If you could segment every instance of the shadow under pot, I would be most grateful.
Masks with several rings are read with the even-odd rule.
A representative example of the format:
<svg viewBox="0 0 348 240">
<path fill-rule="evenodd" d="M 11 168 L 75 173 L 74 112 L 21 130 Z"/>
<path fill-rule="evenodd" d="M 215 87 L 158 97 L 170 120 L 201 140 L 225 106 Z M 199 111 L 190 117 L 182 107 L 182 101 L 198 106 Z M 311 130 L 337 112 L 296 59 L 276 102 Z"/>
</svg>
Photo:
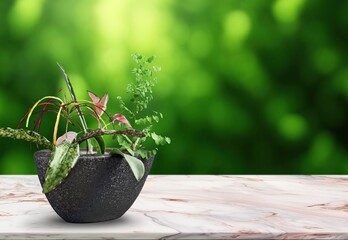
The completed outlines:
<svg viewBox="0 0 348 240">
<path fill-rule="evenodd" d="M 127 162 L 122 156 L 106 154 L 102 155 L 94 154 L 81 154 L 75 166 L 61 184 L 49 193 L 45 194 L 50 204 L 57 214 L 63 219 L 68 222 L 77 223 L 85 223 L 98 222 L 116 219 L 121 217 L 132 205 L 138 196 L 145 182 L 151 168 L 154 158 L 142 159 L 145 167 L 145 173 L 142 179 L 138 182 L 135 178 Z M 51 150 L 41 150 L 34 154 L 36 168 L 41 185 L 43 185 L 51 153 Z"/>
</svg>

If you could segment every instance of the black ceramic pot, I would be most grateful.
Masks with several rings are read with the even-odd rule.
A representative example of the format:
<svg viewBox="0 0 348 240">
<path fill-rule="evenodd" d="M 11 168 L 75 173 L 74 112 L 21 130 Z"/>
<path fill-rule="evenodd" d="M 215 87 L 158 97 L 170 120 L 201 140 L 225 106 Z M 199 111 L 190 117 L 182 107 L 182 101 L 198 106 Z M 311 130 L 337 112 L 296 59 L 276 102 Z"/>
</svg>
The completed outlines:
<svg viewBox="0 0 348 240">
<path fill-rule="evenodd" d="M 138 182 L 135 178 L 125 159 L 119 155 L 91 155 L 81 154 L 78 161 L 75 166 L 61 184 L 57 186 L 54 190 L 46 194 L 46 197 L 53 208 L 59 216 L 68 222 L 79 223 L 85 223 L 105 221 L 119 218 L 130 208 L 138 196 L 148 175 L 153 162 L 154 157 L 143 161 L 145 168 L 145 173 L 142 179 Z M 38 175 L 41 185 L 44 183 L 45 175 L 50 157 L 50 150 L 42 150 L 35 153 L 34 156 Z"/>
</svg>

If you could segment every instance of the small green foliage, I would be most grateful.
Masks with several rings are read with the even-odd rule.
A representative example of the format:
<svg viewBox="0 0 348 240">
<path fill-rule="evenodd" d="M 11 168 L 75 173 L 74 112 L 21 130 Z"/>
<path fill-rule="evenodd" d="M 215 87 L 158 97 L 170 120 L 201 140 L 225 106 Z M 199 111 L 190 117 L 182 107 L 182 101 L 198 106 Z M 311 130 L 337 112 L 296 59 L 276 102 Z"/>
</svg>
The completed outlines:
<svg viewBox="0 0 348 240">
<path fill-rule="evenodd" d="M 123 135 L 117 135 L 117 140 L 119 144 L 127 149 L 127 148 L 131 148 L 132 146 L 132 142 L 127 136 Z"/>
<path fill-rule="evenodd" d="M 130 113 L 132 118 L 136 119 L 137 115 L 143 110 L 147 108 L 149 103 L 153 99 L 152 90 L 153 86 L 155 85 L 156 81 L 155 73 L 161 70 L 157 67 L 150 68 L 149 64 L 152 63 L 155 58 L 154 56 L 150 57 L 146 59 L 142 56 L 138 54 L 133 54 L 132 56 L 134 60 L 137 65 L 132 71 L 135 76 L 135 82 L 128 84 L 127 88 L 127 92 L 132 95 L 131 101 L 133 104 L 132 109 L 126 107 L 124 103 L 120 97 L 121 108 L 125 110 Z"/>
<path fill-rule="evenodd" d="M 132 54 L 133 58 L 137 66 L 131 71 L 135 76 L 135 81 L 127 86 L 127 92 L 132 95 L 131 101 L 131 105 L 127 106 L 121 97 L 117 97 L 120 103 L 121 109 L 128 113 L 136 125 L 142 128 L 142 132 L 145 132 L 145 137 L 136 139 L 131 146 L 134 153 L 146 158 L 156 155 L 157 149 L 145 150 L 144 145 L 148 138 L 152 138 L 156 145 L 163 145 L 171 142 L 170 138 L 161 136 L 153 132 L 152 133 L 153 124 L 158 123 L 164 116 L 160 113 L 153 110 L 153 114 L 144 116 L 143 113 L 148 107 L 149 102 L 153 99 L 153 88 L 157 80 L 156 75 L 161 69 L 158 67 L 150 65 L 156 57 L 153 56 L 146 58 L 138 54 Z M 129 149 L 130 141 L 119 141 L 119 143 L 125 150 Z"/>
<path fill-rule="evenodd" d="M 156 145 L 161 145 L 170 144 L 171 142 L 170 138 L 161 136 L 156 134 L 157 133 L 153 132 L 151 134 L 152 139 L 155 141 Z"/>
<path fill-rule="evenodd" d="M 140 154 L 138 155 L 145 159 L 147 159 L 155 155 L 156 155 L 158 149 L 157 148 L 149 150 L 147 150 L 143 148 L 139 148 L 138 150 L 137 148 L 137 154 Z"/>
<path fill-rule="evenodd" d="M 65 141 L 63 143 L 55 147 L 51 155 L 47 172 L 46 171 L 45 181 L 43 185 L 43 193 L 47 193 L 51 191 L 59 185 L 69 173 L 76 164 L 80 154 L 79 151 L 79 144 L 71 144 Z"/>
<path fill-rule="evenodd" d="M 150 124 L 150 125 L 154 123 L 158 123 L 163 116 L 162 114 L 154 111 L 154 114 L 149 116 L 148 116 L 138 119 L 135 120 L 135 124 L 139 125 L 143 125 Z"/>
</svg>

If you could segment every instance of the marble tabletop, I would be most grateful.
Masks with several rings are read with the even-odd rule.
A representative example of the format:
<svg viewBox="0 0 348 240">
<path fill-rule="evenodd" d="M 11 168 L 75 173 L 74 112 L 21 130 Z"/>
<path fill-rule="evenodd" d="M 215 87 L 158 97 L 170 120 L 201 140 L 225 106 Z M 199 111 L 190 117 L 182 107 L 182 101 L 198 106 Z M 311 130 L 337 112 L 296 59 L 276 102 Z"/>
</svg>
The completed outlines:
<svg viewBox="0 0 348 240">
<path fill-rule="evenodd" d="M 79 224 L 67 223 L 60 219 L 52 209 L 42 193 L 37 176 L 19 175 L 0 175 L 0 239 L 144 239 L 277 239 L 348 239 L 348 176 L 318 175 L 222 175 L 218 176 L 208 175 L 153 175 L 149 177 L 139 197 L 129 211 L 120 219 L 101 223 Z"/>
</svg>

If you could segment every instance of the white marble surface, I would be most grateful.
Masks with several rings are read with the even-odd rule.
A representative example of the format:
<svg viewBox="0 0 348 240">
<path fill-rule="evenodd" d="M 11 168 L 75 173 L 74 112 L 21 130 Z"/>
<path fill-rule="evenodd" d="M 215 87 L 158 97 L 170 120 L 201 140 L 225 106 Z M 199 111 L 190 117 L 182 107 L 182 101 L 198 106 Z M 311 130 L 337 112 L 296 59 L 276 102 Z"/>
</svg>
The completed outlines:
<svg viewBox="0 0 348 240">
<path fill-rule="evenodd" d="M 0 239 L 124 239 L 128 238 L 137 239 L 161 238 L 168 239 L 265 239 L 348 239 L 348 176 L 281 176 L 257 175 L 203 176 L 198 175 L 178 176 L 150 176 L 147 181 L 142 192 L 130 210 L 120 219 L 108 222 L 88 224 L 75 224 L 67 223 L 60 219 L 50 207 L 41 191 L 37 176 L 0 176 Z"/>
</svg>

